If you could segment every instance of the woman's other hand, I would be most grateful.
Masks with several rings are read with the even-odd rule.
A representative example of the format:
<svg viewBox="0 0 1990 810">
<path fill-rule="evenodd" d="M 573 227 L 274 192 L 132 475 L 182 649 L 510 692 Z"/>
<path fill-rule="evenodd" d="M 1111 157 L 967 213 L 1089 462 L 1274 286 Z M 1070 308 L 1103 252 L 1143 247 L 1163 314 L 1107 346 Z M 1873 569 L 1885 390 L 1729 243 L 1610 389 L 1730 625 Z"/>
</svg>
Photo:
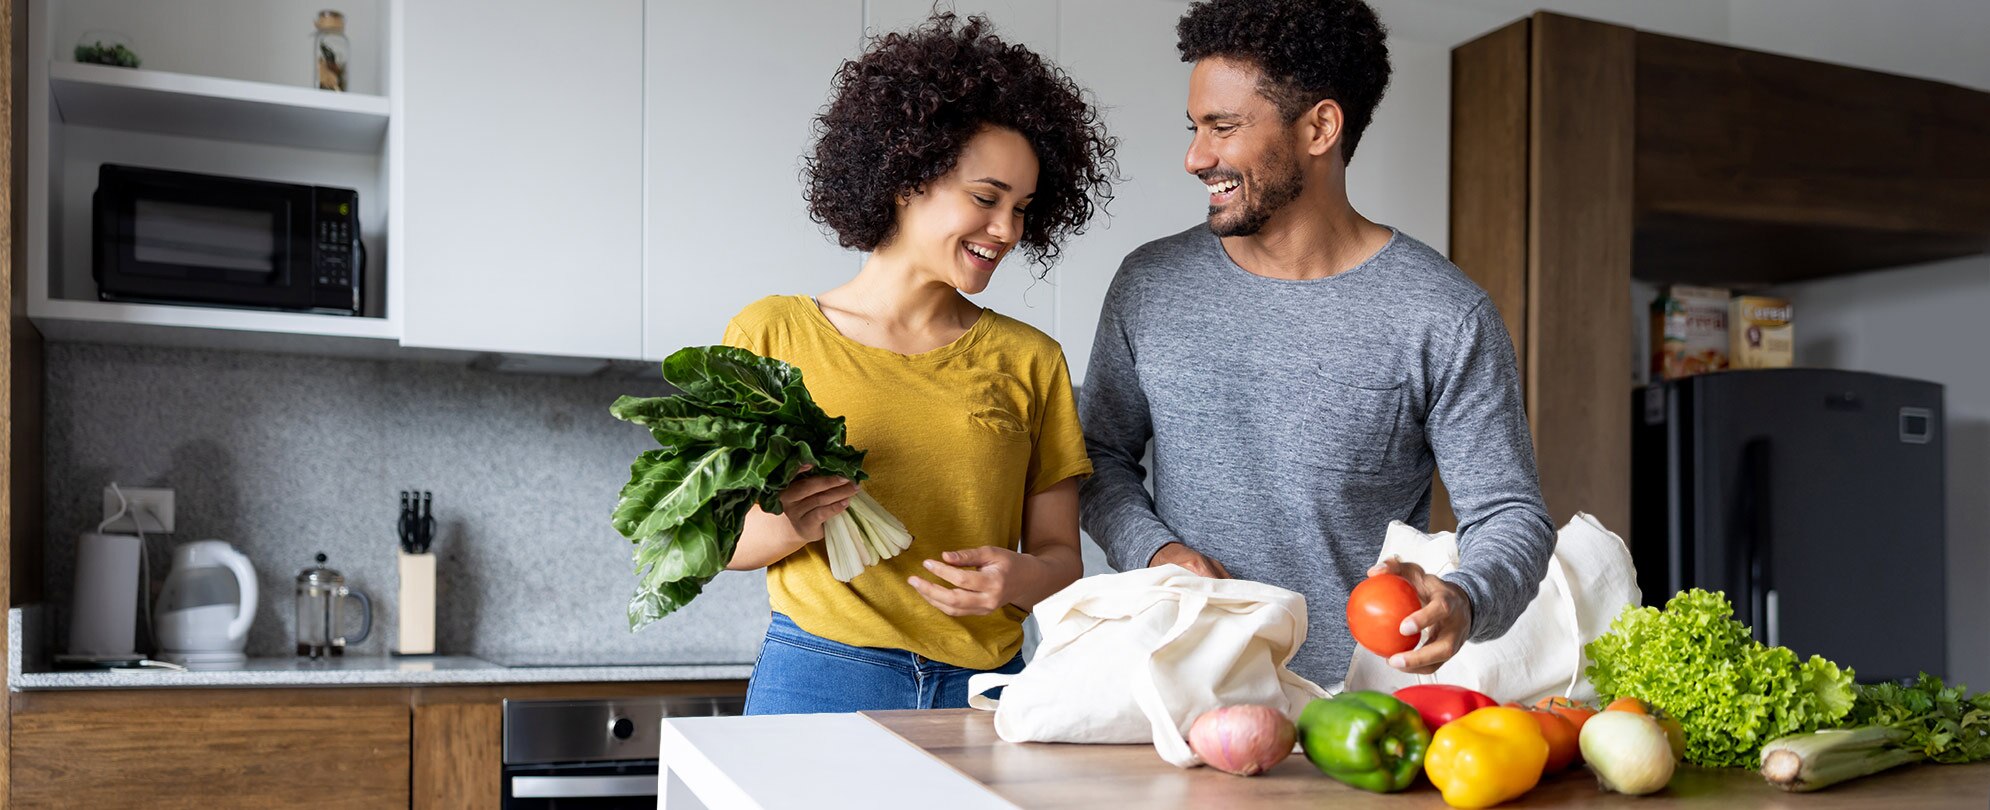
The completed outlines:
<svg viewBox="0 0 1990 810">
<path fill-rule="evenodd" d="M 974 616 L 992 613 L 1014 600 L 1017 593 L 1027 590 L 1028 584 L 1043 564 L 1034 557 L 994 546 L 983 546 L 962 550 L 944 552 L 938 560 L 929 559 L 923 564 L 929 572 L 955 587 L 950 588 L 915 576 L 908 578 L 909 583 L 928 602 L 949 616 Z"/>
</svg>

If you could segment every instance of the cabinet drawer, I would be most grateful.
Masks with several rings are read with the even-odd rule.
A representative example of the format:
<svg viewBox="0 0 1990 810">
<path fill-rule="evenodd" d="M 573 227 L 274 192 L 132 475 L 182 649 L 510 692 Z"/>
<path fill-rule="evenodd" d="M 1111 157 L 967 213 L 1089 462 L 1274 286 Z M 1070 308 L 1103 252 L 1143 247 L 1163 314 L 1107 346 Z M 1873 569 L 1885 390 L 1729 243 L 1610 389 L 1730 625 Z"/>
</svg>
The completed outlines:
<svg viewBox="0 0 1990 810">
<path fill-rule="evenodd" d="M 50 711 L 16 713 L 12 720 L 12 800 L 16 807 L 132 806 L 200 808 L 310 806 L 324 808 L 409 806 L 411 710 L 402 705 L 283 706 L 178 706 L 67 707 Z"/>
</svg>

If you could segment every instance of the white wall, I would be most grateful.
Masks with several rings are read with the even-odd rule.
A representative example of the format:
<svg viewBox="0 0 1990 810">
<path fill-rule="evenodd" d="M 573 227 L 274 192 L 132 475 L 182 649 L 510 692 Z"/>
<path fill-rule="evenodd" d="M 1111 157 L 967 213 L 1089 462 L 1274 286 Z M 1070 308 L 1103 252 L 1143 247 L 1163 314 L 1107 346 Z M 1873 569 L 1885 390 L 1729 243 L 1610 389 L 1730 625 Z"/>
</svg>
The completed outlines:
<svg viewBox="0 0 1990 810">
<path fill-rule="evenodd" d="M 1983 88 L 1990 83 L 1990 3 L 1973 0 L 1731 0 L 1730 40 L 1738 46 Z"/>
<path fill-rule="evenodd" d="M 1725 39 L 1730 19 L 1729 0 L 1369 0 L 1388 28 L 1392 39 L 1409 39 L 1450 48 L 1538 11 L 1550 11 L 1679 36 L 1713 40 Z"/>
<path fill-rule="evenodd" d="M 1181 167 L 1187 140 L 1182 128 L 1188 69 L 1176 56 L 1174 24 L 1189 3 L 1179 0 L 1066 0 L 1061 5 L 1063 41 L 1057 53 L 1060 64 L 1106 106 L 1110 130 L 1121 138 L 1120 163 L 1127 176 L 1107 218 L 1070 243 L 1064 260 L 1053 272 L 1056 314 L 1054 336 L 1062 343 L 1080 385 L 1093 343 L 1097 311 L 1120 260 L 1140 244 L 1194 225 L 1205 217 L 1202 188 Z M 1448 249 L 1450 48 L 1542 8 L 1686 36 L 1723 39 L 1728 27 L 1728 0 L 1669 0 L 1662 2 L 1602 0 L 1371 0 L 1389 30 L 1393 72 L 1391 84 L 1349 170 L 1350 197 L 1364 216 L 1398 228 L 1442 252 Z M 985 8 L 1003 26 L 1005 9 L 1029 23 L 1033 15 L 992 3 L 960 3 L 962 10 Z M 926 0 L 872 0 L 870 6 L 907 7 L 927 8 Z"/>
<path fill-rule="evenodd" d="M 1449 145 L 1450 123 L 1450 47 L 1395 37 L 1389 41 L 1393 74 L 1387 93 L 1349 166 L 1349 196 L 1354 205 L 1365 217 L 1397 228 L 1442 252 L 1448 252 Z"/>
<path fill-rule="evenodd" d="M 1980 688 L 1990 687 L 1990 591 L 1981 586 L 1990 576 L 1990 355 L 1982 351 L 1990 340 L 1990 255 L 1796 285 L 1783 290 L 1793 301 L 1800 363 L 1924 378 L 1945 384 L 1948 434 L 1948 560 L 1901 561 L 1925 568 L 1931 576 L 1948 573 L 1950 677 Z M 1857 0 L 1732 0 L 1731 37 L 1735 45 L 1954 83 L 1990 91 L 1990 4 L 1979 0 L 1914 0 L 1880 3 Z"/>
</svg>

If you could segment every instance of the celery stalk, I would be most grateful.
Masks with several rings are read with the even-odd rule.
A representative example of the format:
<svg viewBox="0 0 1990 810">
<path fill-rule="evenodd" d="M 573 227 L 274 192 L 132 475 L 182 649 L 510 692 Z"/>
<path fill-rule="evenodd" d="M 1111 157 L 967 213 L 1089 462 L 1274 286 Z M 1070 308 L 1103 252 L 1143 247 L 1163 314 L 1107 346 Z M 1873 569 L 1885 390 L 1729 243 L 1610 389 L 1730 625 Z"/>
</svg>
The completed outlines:
<svg viewBox="0 0 1990 810">
<path fill-rule="evenodd" d="M 1890 726 L 1867 726 L 1856 729 L 1837 729 L 1787 736 L 1776 740 L 1763 747 L 1761 773 L 1769 783 L 1788 791 L 1808 791 L 1922 760 L 1923 753 L 1894 747 L 1908 737 L 1907 731 Z"/>
</svg>

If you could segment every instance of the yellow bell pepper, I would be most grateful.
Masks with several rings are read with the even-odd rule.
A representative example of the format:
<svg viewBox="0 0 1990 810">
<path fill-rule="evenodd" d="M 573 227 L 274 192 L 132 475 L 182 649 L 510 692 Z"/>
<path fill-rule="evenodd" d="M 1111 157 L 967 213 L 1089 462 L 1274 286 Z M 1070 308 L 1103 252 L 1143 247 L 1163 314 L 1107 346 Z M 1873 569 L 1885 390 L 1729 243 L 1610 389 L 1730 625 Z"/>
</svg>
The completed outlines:
<svg viewBox="0 0 1990 810">
<path fill-rule="evenodd" d="M 1438 728 L 1426 755 L 1425 771 L 1448 805 L 1459 808 L 1485 808 L 1516 798 L 1531 790 L 1540 780 L 1550 748 L 1537 721 L 1521 708 L 1485 706 Z"/>
</svg>

